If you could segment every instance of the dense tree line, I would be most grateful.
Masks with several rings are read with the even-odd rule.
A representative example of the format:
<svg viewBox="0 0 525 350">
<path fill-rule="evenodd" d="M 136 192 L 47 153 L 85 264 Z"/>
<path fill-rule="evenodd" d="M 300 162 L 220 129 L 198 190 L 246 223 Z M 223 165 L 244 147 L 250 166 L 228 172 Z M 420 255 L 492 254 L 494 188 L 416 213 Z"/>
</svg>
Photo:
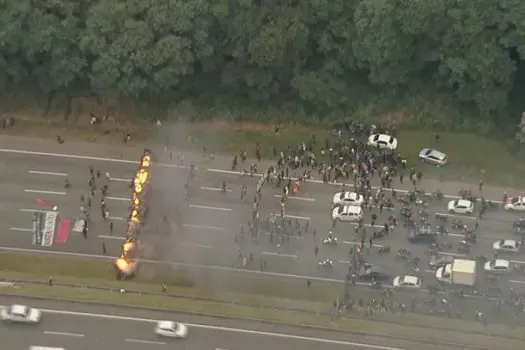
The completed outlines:
<svg viewBox="0 0 525 350">
<path fill-rule="evenodd" d="M 51 100 L 58 92 L 71 98 L 88 92 L 104 98 L 132 98 L 151 105 L 165 106 L 187 99 L 214 100 L 218 95 L 260 105 L 293 103 L 301 105 L 304 111 L 321 115 L 336 110 L 354 110 L 368 97 L 397 100 L 401 96 L 446 96 L 445 101 L 475 110 L 478 118 L 489 121 L 519 122 L 525 86 L 525 2 L 520 0 L 208 0 L 2 0 L 0 16 L 0 88 L 4 91 L 29 86 Z"/>
</svg>

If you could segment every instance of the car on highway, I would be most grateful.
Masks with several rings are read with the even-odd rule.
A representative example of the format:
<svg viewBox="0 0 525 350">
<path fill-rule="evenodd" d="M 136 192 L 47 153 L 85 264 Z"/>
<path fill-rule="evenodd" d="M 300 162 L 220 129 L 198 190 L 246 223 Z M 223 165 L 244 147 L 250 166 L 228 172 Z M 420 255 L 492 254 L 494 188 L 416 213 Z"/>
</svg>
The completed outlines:
<svg viewBox="0 0 525 350">
<path fill-rule="evenodd" d="M 364 199 L 363 195 L 358 194 L 354 192 L 350 192 L 346 191 L 348 192 L 342 192 L 336 193 L 333 197 L 332 206 L 348 205 L 361 206 L 364 201 Z"/>
<path fill-rule="evenodd" d="M 435 254 L 430 257 L 428 265 L 433 269 L 437 269 L 441 267 L 445 266 L 449 264 L 452 264 L 454 260 L 454 256 L 448 255 L 437 255 Z"/>
<path fill-rule="evenodd" d="M 40 323 L 42 315 L 41 311 L 37 309 L 31 308 L 27 306 L 18 304 L 15 304 L 3 307 L 0 313 L 0 317 L 2 321 L 17 323 L 36 324 Z"/>
<path fill-rule="evenodd" d="M 188 328 L 185 324 L 172 321 L 157 321 L 155 328 L 155 334 L 162 337 L 179 338 L 186 338 L 188 334 Z"/>
<path fill-rule="evenodd" d="M 490 261 L 485 262 L 484 267 L 484 269 L 486 273 L 495 274 L 508 274 L 510 271 L 510 262 L 507 260 L 499 259 L 495 259 Z"/>
<path fill-rule="evenodd" d="M 448 212 L 452 214 L 465 214 L 469 215 L 473 213 L 474 211 L 474 204 L 472 201 L 463 199 L 459 199 L 457 200 L 453 200 L 448 203 L 447 208 Z"/>
<path fill-rule="evenodd" d="M 346 205 L 337 207 L 332 210 L 332 218 L 334 221 L 357 222 L 361 221 L 363 218 L 363 211 L 361 207 L 357 206 Z"/>
<path fill-rule="evenodd" d="M 520 246 L 518 242 L 516 240 L 512 240 L 508 239 L 509 240 L 499 240 L 493 243 L 493 250 L 495 253 L 508 254 L 518 254 L 520 250 Z"/>
<path fill-rule="evenodd" d="M 359 274 L 359 280 L 364 282 L 381 281 L 381 282 L 388 281 L 392 278 L 390 274 L 388 274 L 385 270 L 378 266 L 372 266 L 365 270 L 364 271 L 363 273 Z"/>
<path fill-rule="evenodd" d="M 507 199 L 507 200 L 504 204 L 504 209 L 508 211 L 525 211 L 525 197 L 519 196 L 518 197 L 514 197 Z"/>
<path fill-rule="evenodd" d="M 446 154 L 435 149 L 427 148 L 423 148 L 419 153 L 419 159 L 426 163 L 427 163 L 439 166 L 443 166 L 447 164 L 448 162 L 448 158 Z"/>
<path fill-rule="evenodd" d="M 418 276 L 408 275 L 401 275 L 403 276 L 398 276 L 394 278 L 393 282 L 393 286 L 394 288 L 405 289 L 417 289 L 421 288 L 421 281 Z"/>
<path fill-rule="evenodd" d="M 367 145 L 385 149 L 383 148 L 394 150 L 398 147 L 397 146 L 398 142 L 396 138 L 391 136 L 387 134 L 373 134 L 369 136 Z"/>
<path fill-rule="evenodd" d="M 429 244 L 437 242 L 437 234 L 433 230 L 431 225 L 426 224 L 424 225 L 418 226 L 411 228 L 408 232 L 408 241 L 411 243 L 418 243 Z"/>
</svg>

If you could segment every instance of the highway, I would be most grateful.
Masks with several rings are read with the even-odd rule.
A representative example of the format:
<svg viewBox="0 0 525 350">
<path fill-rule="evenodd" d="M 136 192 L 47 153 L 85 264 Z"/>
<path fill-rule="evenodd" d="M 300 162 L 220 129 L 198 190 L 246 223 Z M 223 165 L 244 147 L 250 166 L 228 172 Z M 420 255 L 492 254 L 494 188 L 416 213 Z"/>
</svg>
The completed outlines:
<svg viewBox="0 0 525 350">
<path fill-rule="evenodd" d="M 91 306 L 80 304 L 0 297 L 0 305 L 19 303 L 42 309 L 43 319 L 39 325 L 7 325 L 0 328 L 0 336 L 4 345 L 11 350 L 26 350 L 32 345 L 63 347 L 69 350 L 114 349 L 137 350 L 150 349 L 227 350 L 265 350 L 269 348 L 277 350 L 287 350 L 292 349 L 315 350 L 322 348 L 328 350 L 410 350 L 415 349 L 430 350 L 461 349 L 449 346 L 437 345 L 394 339 L 384 339 L 372 336 L 365 336 L 318 330 L 314 331 L 298 327 L 284 326 L 275 326 L 262 323 L 183 315 L 151 311 L 120 308 Z M 153 331 L 156 320 L 170 320 L 186 323 L 189 327 L 189 335 L 187 339 L 167 339 L 156 336 Z"/>
<path fill-rule="evenodd" d="M 348 267 L 348 251 L 355 241 L 354 225 L 341 223 L 336 228 L 339 246 L 322 246 L 320 241 L 331 228 L 330 208 L 332 196 L 341 187 L 317 182 L 306 182 L 297 195 L 289 199 L 285 213 L 302 227 L 303 235 L 292 239 L 290 243 L 278 244 L 263 236 L 254 241 L 248 237 L 233 242 L 242 225 L 246 228 L 252 213 L 252 202 L 258 177 L 241 176 L 236 172 L 226 170 L 231 160 L 220 156 L 211 161 L 194 155 L 194 163 L 198 166 L 196 183 L 189 205 L 184 202 L 183 187 L 188 175 L 186 166 L 178 165 L 161 153 L 159 164 L 154 171 L 153 218 L 143 231 L 141 238 L 148 254 L 148 258 L 202 265 L 242 268 L 239 253 L 245 256 L 253 254 L 254 262 L 243 268 L 248 271 L 261 269 L 261 261 L 265 263 L 265 271 L 320 278 L 343 279 Z M 38 144 L 20 143 L 20 138 L 1 136 L 0 143 L 2 157 L 0 163 L 1 174 L 0 189 L 4 194 L 0 207 L 4 216 L 2 223 L 5 234 L 0 236 L 0 247 L 26 248 L 101 255 L 103 242 L 109 256 L 118 254 L 123 237 L 125 218 L 128 212 L 130 190 L 127 186 L 142 152 L 138 151 L 125 153 L 126 158 L 115 157 L 115 149 L 76 150 L 73 143 L 66 148 L 48 141 L 35 140 Z M 72 232 L 64 243 L 55 242 L 50 248 L 33 246 L 30 232 L 32 211 L 44 209 L 35 201 L 40 200 L 58 206 L 60 215 L 74 222 L 79 216 L 81 195 L 86 194 L 90 165 L 103 173 L 98 185 L 109 183 L 109 193 L 107 202 L 114 228 L 114 234 L 109 233 L 109 222 L 102 220 L 96 195 L 93 201 L 92 222 L 88 238 L 84 239 L 79 232 Z M 491 245 L 496 240 L 506 238 L 520 239 L 513 232 L 511 224 L 520 215 L 500 210 L 486 214 L 479 222 L 478 242 L 474 247 L 473 254 L 491 256 Z M 390 246 L 393 253 L 388 256 L 379 256 L 373 252 L 368 260 L 385 268 L 393 276 L 411 272 L 412 268 L 394 261 L 395 251 L 400 248 L 408 248 L 425 263 L 427 259 L 422 246 L 408 244 L 404 230 L 400 225 L 390 237 L 378 239 L 373 242 L 375 246 Z M 264 189 L 260 210 L 262 217 L 279 212 L 279 197 L 282 189 L 268 183 Z M 525 277 L 513 275 L 499 282 L 518 290 L 525 290 Z M 433 218 L 434 213 L 446 213 L 447 200 L 431 202 L 428 210 Z M 377 207 L 371 210 L 380 216 L 376 223 L 382 226 L 389 214 L 398 215 L 400 208 L 398 204 L 391 212 L 385 210 L 381 215 Z M 316 263 L 323 258 L 333 259 L 334 267 L 328 270 L 319 268 Z M 453 197 L 458 190 L 451 185 L 439 184 L 441 190 Z M 248 185 L 248 195 L 244 203 L 240 201 L 241 184 Z M 460 235 L 447 235 L 441 241 L 455 242 L 461 239 Z M 423 181 L 422 187 L 431 192 L 435 185 L 432 180 Z M 432 273 L 423 263 L 427 283 L 433 283 Z M 219 191 L 223 180 L 227 182 L 229 192 L 223 193 Z M 524 261 L 525 257 L 519 255 L 508 258 L 517 263 Z M 64 182 L 67 177 L 72 184 L 72 189 L 64 190 Z M 396 184 L 399 192 L 410 187 L 406 184 Z M 476 218 L 462 217 L 463 222 L 475 223 Z M 170 225 L 161 224 L 163 215 L 169 219 Z M 368 236 L 378 228 L 367 227 Z M 316 246 L 320 247 L 318 258 L 313 254 Z M 442 253 L 460 256 L 456 250 Z M 366 222 L 370 223 L 370 212 L 366 210 Z M 105 172 L 110 174 L 109 182 L 103 179 Z M 265 169 L 269 163 L 263 163 L 258 168 Z M 309 231 L 305 232 L 305 223 L 309 221 Z M 497 200 L 496 192 L 488 199 Z M 318 232 L 315 238 L 312 233 L 314 229 Z M 186 165 L 191 160 L 187 154 Z M 510 196 L 518 194 L 508 191 Z"/>
</svg>

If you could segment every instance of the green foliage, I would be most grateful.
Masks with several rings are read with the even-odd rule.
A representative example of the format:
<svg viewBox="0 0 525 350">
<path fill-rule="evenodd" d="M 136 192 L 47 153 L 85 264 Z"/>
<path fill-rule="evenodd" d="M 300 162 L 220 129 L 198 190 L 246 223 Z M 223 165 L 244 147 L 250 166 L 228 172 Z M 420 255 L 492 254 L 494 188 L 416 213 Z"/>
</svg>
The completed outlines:
<svg viewBox="0 0 525 350">
<path fill-rule="evenodd" d="M 56 93 L 66 93 L 69 99 L 92 92 L 101 100 L 130 99 L 168 115 L 182 102 L 191 100 L 221 108 L 229 104 L 243 105 L 255 110 L 282 107 L 286 114 L 300 113 L 304 122 L 335 122 L 364 112 L 405 111 L 405 122 L 443 129 L 518 124 L 523 103 L 525 48 L 525 2 L 517 0 L 438 0 L 416 1 L 388 0 L 212 0 L 42 0 L 37 2 L 30 0 L 0 1 L 0 92 L 29 86 L 37 93 L 51 100 Z M 443 113 L 430 111 L 436 104 Z M 513 127 L 502 126 L 501 130 L 507 131 Z"/>
</svg>

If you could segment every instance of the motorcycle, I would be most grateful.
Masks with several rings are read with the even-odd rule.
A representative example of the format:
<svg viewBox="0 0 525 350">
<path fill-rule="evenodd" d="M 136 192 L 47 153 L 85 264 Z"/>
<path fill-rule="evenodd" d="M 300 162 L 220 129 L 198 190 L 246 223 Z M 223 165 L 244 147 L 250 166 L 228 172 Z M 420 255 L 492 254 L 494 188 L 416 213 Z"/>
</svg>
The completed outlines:
<svg viewBox="0 0 525 350">
<path fill-rule="evenodd" d="M 333 261 L 330 259 L 326 259 L 318 262 L 318 266 L 324 268 L 332 268 L 333 266 Z"/>
<path fill-rule="evenodd" d="M 378 250 L 378 254 L 386 254 L 390 253 L 391 249 L 391 247 L 389 246 L 381 246 Z"/>
<path fill-rule="evenodd" d="M 458 252 L 463 253 L 471 253 L 472 249 L 472 245 L 468 242 L 465 240 L 461 240 L 463 241 L 459 241 L 458 244 L 457 248 Z"/>
<path fill-rule="evenodd" d="M 332 236 L 331 238 L 330 236 L 323 239 L 322 242 L 325 245 L 336 245 L 338 244 L 338 240 L 337 237 Z"/>
</svg>

